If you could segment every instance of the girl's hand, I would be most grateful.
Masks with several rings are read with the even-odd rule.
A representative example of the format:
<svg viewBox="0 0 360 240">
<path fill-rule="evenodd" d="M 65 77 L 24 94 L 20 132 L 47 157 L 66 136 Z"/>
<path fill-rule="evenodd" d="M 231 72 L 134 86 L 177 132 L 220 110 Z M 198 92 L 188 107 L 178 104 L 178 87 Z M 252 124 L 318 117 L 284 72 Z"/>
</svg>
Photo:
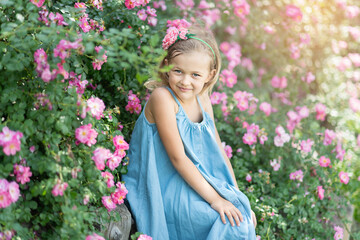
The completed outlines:
<svg viewBox="0 0 360 240">
<path fill-rule="evenodd" d="M 240 226 L 240 221 L 243 222 L 243 217 L 241 213 L 231 202 L 226 200 L 222 198 L 217 199 L 219 200 L 214 201 L 211 205 L 211 207 L 219 213 L 221 217 L 222 222 L 225 224 L 226 224 L 226 220 L 225 215 L 227 216 L 230 222 L 231 226 L 234 226 L 234 219 L 235 221 L 237 226 Z"/>
<path fill-rule="evenodd" d="M 254 226 L 256 229 L 257 223 L 257 221 L 255 213 L 251 210 L 251 213 Z"/>
</svg>

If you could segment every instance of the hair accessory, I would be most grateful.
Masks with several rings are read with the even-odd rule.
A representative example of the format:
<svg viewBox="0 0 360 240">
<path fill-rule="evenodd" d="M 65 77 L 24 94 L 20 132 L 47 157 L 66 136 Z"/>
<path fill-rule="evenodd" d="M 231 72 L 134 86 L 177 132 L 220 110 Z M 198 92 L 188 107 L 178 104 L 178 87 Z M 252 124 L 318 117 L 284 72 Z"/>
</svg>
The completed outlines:
<svg viewBox="0 0 360 240">
<path fill-rule="evenodd" d="M 178 27 L 170 27 L 167 31 L 167 33 L 164 38 L 162 42 L 162 46 L 165 51 L 178 41 L 181 40 L 186 40 L 190 38 L 195 39 L 202 42 L 209 47 L 212 52 L 214 56 L 215 61 L 216 60 L 216 56 L 214 51 L 210 45 L 202 39 L 195 37 L 195 34 L 192 34 L 188 33 L 188 29 L 182 27 L 176 28 Z"/>
<path fill-rule="evenodd" d="M 214 51 L 210 45 L 208 43 L 201 39 L 196 37 L 191 36 L 188 36 L 188 38 L 190 38 L 198 40 L 202 42 L 209 47 L 212 52 L 214 56 L 214 59 L 216 59 L 216 56 Z M 194 35 L 195 36 L 195 34 L 188 34 L 190 35 Z"/>
</svg>

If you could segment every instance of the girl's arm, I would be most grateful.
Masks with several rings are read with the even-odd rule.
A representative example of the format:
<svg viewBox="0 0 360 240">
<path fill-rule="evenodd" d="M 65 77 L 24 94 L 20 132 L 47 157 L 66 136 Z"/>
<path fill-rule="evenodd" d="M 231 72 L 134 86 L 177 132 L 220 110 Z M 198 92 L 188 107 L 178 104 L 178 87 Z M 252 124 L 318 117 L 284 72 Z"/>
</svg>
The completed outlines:
<svg viewBox="0 0 360 240">
<path fill-rule="evenodd" d="M 230 161 L 226 154 L 221 142 L 221 140 L 218 132 L 216 126 L 214 126 L 215 128 L 215 135 L 217 143 L 222 152 L 222 153 L 230 171 L 232 176 L 235 183 L 236 188 L 238 189 L 238 187 L 234 172 Z M 213 111 L 212 105 L 209 97 L 207 92 L 204 93 L 204 94 L 200 96 L 200 99 L 205 111 L 210 115 L 215 125 L 215 123 Z"/>
<path fill-rule="evenodd" d="M 210 204 L 212 208 L 218 211 L 224 224 L 226 223 L 225 216 L 227 216 L 232 226 L 234 226 L 234 219 L 238 226 L 243 219 L 240 211 L 230 202 L 221 197 L 217 192 L 205 179 L 190 159 L 186 156 L 181 138 L 177 127 L 176 118 L 176 104 L 169 91 L 163 88 L 157 88 L 151 95 L 147 107 L 149 107 L 151 115 L 155 122 L 159 133 L 160 138 L 166 150 L 170 160 L 175 168 L 188 184 L 202 197 Z"/>
</svg>

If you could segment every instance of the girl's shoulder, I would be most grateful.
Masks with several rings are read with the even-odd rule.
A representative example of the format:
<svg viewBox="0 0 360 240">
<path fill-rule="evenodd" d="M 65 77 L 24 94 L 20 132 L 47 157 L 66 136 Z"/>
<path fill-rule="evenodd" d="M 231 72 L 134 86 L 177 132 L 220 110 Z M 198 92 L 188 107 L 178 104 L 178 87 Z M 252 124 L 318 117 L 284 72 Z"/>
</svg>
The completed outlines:
<svg viewBox="0 0 360 240">
<path fill-rule="evenodd" d="M 178 111 L 179 107 L 176 102 L 169 90 L 164 87 L 159 87 L 152 91 L 152 92 L 146 106 L 145 111 L 145 115 L 147 119 L 150 123 L 154 123 L 155 121 L 154 117 L 155 112 L 158 112 L 159 108 L 169 111 L 174 112 L 175 115 Z"/>
</svg>

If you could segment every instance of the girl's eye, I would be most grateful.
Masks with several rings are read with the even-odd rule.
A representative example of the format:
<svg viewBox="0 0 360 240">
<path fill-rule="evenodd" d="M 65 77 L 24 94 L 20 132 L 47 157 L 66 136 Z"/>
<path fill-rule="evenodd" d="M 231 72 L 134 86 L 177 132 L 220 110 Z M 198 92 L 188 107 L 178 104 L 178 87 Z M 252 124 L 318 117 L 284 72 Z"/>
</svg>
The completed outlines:
<svg viewBox="0 0 360 240">
<path fill-rule="evenodd" d="M 200 75 L 195 73 L 192 75 L 195 77 L 200 77 Z"/>
<path fill-rule="evenodd" d="M 181 70 L 174 70 L 174 72 L 179 73 L 181 73 Z"/>
</svg>

